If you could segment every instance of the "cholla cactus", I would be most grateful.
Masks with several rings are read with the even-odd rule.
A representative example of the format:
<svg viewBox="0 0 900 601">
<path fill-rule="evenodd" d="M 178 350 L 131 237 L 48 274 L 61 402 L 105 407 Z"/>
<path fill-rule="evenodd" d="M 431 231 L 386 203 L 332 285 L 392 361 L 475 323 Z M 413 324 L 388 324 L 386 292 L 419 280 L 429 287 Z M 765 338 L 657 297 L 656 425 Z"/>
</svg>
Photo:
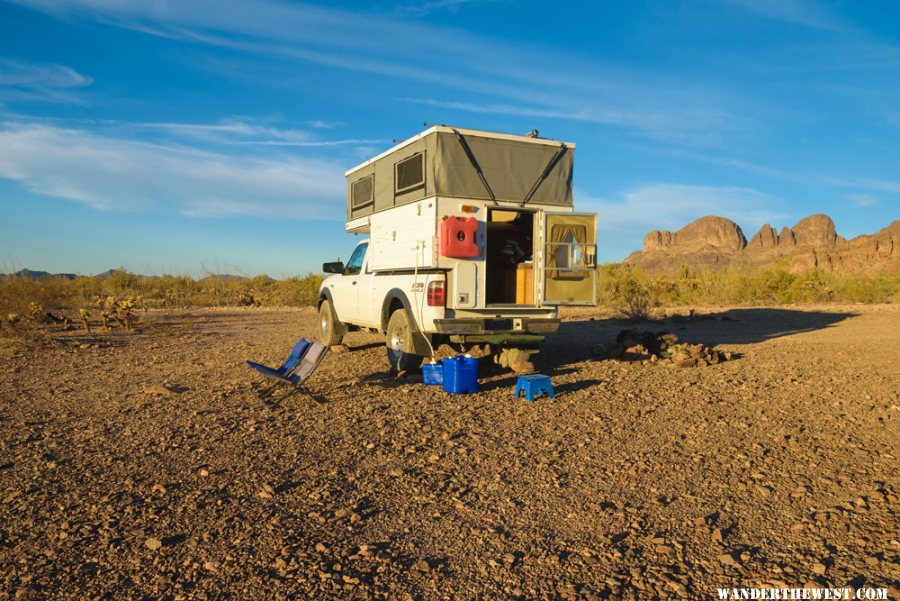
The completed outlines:
<svg viewBox="0 0 900 601">
<path fill-rule="evenodd" d="M 130 331 L 136 318 L 135 311 L 136 306 L 139 301 L 139 297 L 127 297 L 123 299 L 118 299 L 113 296 L 108 296 L 104 298 L 96 297 L 95 302 L 99 309 L 102 322 L 104 328 L 107 332 L 111 331 L 111 320 L 119 324 L 126 330 Z"/>
<path fill-rule="evenodd" d="M 29 312 L 30 318 L 34 321 L 38 323 L 42 323 L 46 321 L 46 312 L 41 304 L 37 302 L 31 302 L 29 305 Z"/>
<path fill-rule="evenodd" d="M 164 294 L 165 298 L 164 300 L 165 306 L 170 307 L 177 307 L 179 303 L 178 300 L 178 292 L 174 288 L 170 288 L 165 290 Z"/>
<path fill-rule="evenodd" d="M 85 331 L 86 331 L 87 335 L 92 335 L 89 322 L 90 313 L 87 309 L 81 308 L 83 309 L 79 309 L 80 319 Z"/>
<path fill-rule="evenodd" d="M 111 332 L 110 319 L 115 319 L 116 299 L 112 295 L 104 298 L 99 297 L 95 297 L 95 303 L 98 307 L 100 311 L 101 320 L 105 331 Z"/>
<path fill-rule="evenodd" d="M 116 319 L 124 326 L 127 331 L 131 331 L 135 316 L 134 312 L 136 303 L 136 299 L 133 297 L 128 297 L 117 302 L 116 307 Z"/>
<path fill-rule="evenodd" d="M 6 315 L 5 323 L 10 329 L 14 329 L 21 319 L 19 315 L 14 313 L 10 313 Z"/>
<path fill-rule="evenodd" d="M 259 306 L 260 302 L 256 295 L 254 291 L 241 291 L 238 300 L 238 304 L 241 306 Z"/>
</svg>

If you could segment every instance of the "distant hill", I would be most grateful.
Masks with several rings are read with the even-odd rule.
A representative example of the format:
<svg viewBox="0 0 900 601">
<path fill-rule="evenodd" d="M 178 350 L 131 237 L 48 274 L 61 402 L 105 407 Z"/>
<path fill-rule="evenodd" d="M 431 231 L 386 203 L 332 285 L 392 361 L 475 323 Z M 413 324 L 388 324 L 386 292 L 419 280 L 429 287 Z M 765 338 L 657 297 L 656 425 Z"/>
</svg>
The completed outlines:
<svg viewBox="0 0 900 601">
<path fill-rule="evenodd" d="M 52 273 L 44 271 L 39 271 L 27 269 L 22 269 L 11 274 L 4 274 L 0 273 L 0 280 L 9 277 L 20 277 L 25 279 L 40 280 L 44 279 L 67 280 L 73 280 L 81 275 L 72 273 Z M 201 281 L 213 279 L 220 279 L 226 281 L 241 281 L 251 279 L 246 276 L 227 274 L 211 274 L 200 278 L 191 278 L 197 281 Z M 101 273 L 88 277 L 93 277 L 99 279 L 104 280 L 121 271 L 120 269 L 110 269 Z M 144 279 L 155 279 L 161 276 L 151 275 L 150 276 L 144 275 L 134 274 L 136 277 Z M 266 276 L 269 281 L 275 281 L 272 277 Z"/>
<path fill-rule="evenodd" d="M 765 267 L 778 262 L 788 261 L 792 272 L 800 273 L 817 268 L 828 270 L 860 273 L 882 271 L 900 271 L 900 220 L 895 220 L 888 226 L 873 235 L 861 235 L 849 240 L 838 235 L 833 220 L 825 214 L 815 214 L 803 219 L 791 228 L 785 227 L 778 231 L 769 224 L 764 225 L 748 242 L 740 227 L 731 220 L 716 216 L 703 217 L 674 232 L 663 230 L 654 230 L 645 237 L 642 251 L 633 252 L 623 263 L 639 267 L 651 272 L 670 273 L 683 268 L 720 268 L 729 267 L 748 268 Z"/>
<path fill-rule="evenodd" d="M 77 274 L 67 273 L 51 273 L 44 271 L 36 271 L 28 269 L 22 269 L 10 275 L 26 279 L 32 279 L 36 280 L 41 279 L 49 279 L 72 280 L 78 277 Z M 0 277 L 7 277 L 3 274 L 0 274 Z"/>
</svg>

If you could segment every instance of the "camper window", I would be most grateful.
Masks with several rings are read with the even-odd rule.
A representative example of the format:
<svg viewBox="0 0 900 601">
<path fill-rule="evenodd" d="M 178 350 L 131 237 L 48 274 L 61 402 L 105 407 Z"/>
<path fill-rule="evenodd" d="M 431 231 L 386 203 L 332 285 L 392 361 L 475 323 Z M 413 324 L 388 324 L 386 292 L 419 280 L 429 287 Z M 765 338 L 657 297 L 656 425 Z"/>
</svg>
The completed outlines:
<svg viewBox="0 0 900 601">
<path fill-rule="evenodd" d="M 424 153 L 420 152 L 412 156 L 400 161 L 395 164 L 395 194 L 402 194 L 420 188 L 425 185 L 424 166 Z"/>
<path fill-rule="evenodd" d="M 371 174 L 353 182 L 351 191 L 352 203 L 352 208 L 357 209 L 368 205 L 374 203 L 374 174 Z"/>
</svg>

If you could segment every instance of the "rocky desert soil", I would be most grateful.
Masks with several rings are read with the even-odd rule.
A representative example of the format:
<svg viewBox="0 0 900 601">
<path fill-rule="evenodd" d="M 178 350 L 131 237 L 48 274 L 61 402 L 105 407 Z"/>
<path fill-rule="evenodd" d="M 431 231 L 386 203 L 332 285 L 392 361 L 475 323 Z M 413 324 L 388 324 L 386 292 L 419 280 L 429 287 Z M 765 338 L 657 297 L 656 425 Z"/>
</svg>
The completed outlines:
<svg viewBox="0 0 900 601">
<path fill-rule="evenodd" d="M 2 352 L 0 363 L 0 597 L 74 599 L 334 598 L 387 599 L 712 599 L 716 586 L 887 586 L 895 599 L 900 575 L 898 451 L 900 408 L 900 306 L 828 306 L 824 307 L 703 310 L 692 319 L 678 316 L 638 327 L 675 332 L 682 340 L 734 353 L 734 361 L 683 369 L 596 357 L 598 345 L 610 346 L 626 324 L 595 310 L 568 311 L 561 331 L 549 340 L 536 365 L 553 378 L 556 399 L 513 399 L 514 375 L 483 372 L 477 395 L 455 395 L 387 374 L 382 342 L 372 334 L 350 334 L 350 352 L 329 354 L 304 393 L 275 392 L 269 404 L 259 401 L 257 375 L 243 364 L 247 358 L 278 365 L 298 336 L 315 334 L 314 310 L 198 310 L 143 314 L 137 330 L 85 337 L 77 332 L 50 332 L 52 342 Z"/>
</svg>

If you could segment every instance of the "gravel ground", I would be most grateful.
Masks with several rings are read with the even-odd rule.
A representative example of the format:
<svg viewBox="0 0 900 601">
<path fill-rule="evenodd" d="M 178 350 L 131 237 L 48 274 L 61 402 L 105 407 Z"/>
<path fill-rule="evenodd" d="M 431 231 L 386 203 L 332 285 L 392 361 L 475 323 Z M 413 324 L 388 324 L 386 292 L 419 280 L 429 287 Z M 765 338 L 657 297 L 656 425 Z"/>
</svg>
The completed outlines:
<svg viewBox="0 0 900 601">
<path fill-rule="evenodd" d="M 556 399 L 514 400 L 514 376 L 508 372 L 484 373 L 479 394 L 457 396 L 387 375 L 382 343 L 372 334 L 350 334 L 350 352 L 329 354 L 304 393 L 274 394 L 272 407 L 260 402 L 246 358 L 278 365 L 298 336 L 315 334 L 313 310 L 201 310 L 142 314 L 138 330 L 87 338 L 75 332 L 53 332 L 51 343 L 0 352 L 0 598 L 232 598 L 595 599 L 712 598 L 716 586 L 888 586 L 896 599 L 900 572 L 898 452 L 900 408 L 900 306 L 831 306 L 824 307 L 708 310 L 637 327 L 673 331 L 683 340 L 733 352 L 735 360 L 691 369 L 594 358 L 627 325 L 588 310 L 570 311 L 537 360 L 538 369 L 553 376 Z"/>
</svg>

